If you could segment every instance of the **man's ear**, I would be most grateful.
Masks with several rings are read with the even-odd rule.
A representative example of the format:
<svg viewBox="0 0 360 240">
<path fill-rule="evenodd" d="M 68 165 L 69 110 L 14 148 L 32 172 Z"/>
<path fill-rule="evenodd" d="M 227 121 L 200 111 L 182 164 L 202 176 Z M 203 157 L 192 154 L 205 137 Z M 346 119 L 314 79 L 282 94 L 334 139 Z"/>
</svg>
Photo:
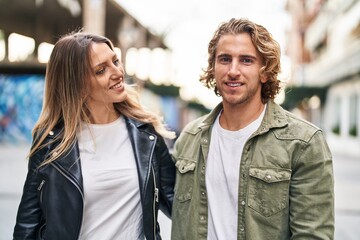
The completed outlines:
<svg viewBox="0 0 360 240">
<path fill-rule="evenodd" d="M 267 76 L 265 74 L 261 74 L 260 77 L 261 84 L 262 82 L 263 84 L 267 82 L 268 80 Z"/>
</svg>

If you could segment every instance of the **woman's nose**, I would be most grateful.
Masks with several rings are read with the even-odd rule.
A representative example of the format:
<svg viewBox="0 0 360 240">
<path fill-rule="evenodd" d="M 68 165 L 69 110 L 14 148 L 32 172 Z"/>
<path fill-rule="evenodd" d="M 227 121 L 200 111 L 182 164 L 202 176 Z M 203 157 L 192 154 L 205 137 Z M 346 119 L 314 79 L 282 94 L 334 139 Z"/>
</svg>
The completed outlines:
<svg viewBox="0 0 360 240">
<path fill-rule="evenodd" d="M 122 64 L 120 62 L 119 65 L 113 64 L 112 70 L 113 68 L 114 73 L 124 75 L 124 69 Z"/>
</svg>

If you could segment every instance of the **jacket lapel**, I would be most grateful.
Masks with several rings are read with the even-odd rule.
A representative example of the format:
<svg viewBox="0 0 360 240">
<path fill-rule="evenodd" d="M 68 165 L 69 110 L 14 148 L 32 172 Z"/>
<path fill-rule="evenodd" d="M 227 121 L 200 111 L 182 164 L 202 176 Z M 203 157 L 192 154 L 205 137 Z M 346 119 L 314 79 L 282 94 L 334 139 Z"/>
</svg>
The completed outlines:
<svg viewBox="0 0 360 240">
<path fill-rule="evenodd" d="M 143 200 L 144 198 L 145 190 L 148 183 L 149 178 L 151 171 L 151 161 L 153 154 L 157 138 L 157 136 L 147 131 L 146 124 L 137 121 L 129 118 L 125 118 L 126 123 L 130 140 L 132 145 L 135 157 L 138 170 L 140 188 L 141 190 Z"/>
<path fill-rule="evenodd" d="M 67 175 L 69 177 L 74 181 L 75 181 L 82 191 L 83 191 L 83 185 L 81 169 L 80 154 L 77 141 L 72 146 L 71 148 L 66 155 L 62 156 L 55 161 L 54 162 L 55 165 L 58 166 L 59 170 L 64 171 L 63 173 Z"/>
</svg>

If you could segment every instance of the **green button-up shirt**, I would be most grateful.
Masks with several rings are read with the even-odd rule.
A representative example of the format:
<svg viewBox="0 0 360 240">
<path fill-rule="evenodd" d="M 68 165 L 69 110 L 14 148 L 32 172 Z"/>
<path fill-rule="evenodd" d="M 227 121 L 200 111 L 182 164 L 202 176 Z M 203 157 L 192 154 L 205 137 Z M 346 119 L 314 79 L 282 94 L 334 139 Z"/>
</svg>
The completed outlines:
<svg viewBox="0 0 360 240">
<path fill-rule="evenodd" d="M 322 131 L 315 126 L 286 111 L 274 102 L 270 101 L 267 106 L 264 118 L 259 128 L 246 142 L 243 150 L 239 172 L 238 211 L 238 240 L 249 240 L 328 239 L 333 239 L 334 231 L 334 191 L 332 157 Z M 177 171 L 172 219 L 172 240 L 196 240 L 207 239 L 208 213 L 207 196 L 205 179 L 206 163 L 211 137 L 211 129 L 216 117 L 222 109 L 221 103 L 212 112 L 188 124 L 179 137 L 174 147 L 173 157 L 177 167 Z"/>
</svg>

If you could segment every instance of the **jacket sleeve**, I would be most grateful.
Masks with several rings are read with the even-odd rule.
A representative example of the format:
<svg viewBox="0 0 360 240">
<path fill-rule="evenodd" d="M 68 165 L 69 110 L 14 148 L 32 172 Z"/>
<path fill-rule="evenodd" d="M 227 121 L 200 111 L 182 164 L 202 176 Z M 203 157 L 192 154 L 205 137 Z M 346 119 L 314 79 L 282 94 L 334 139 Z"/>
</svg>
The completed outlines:
<svg viewBox="0 0 360 240">
<path fill-rule="evenodd" d="M 35 239 L 37 230 L 39 228 L 41 216 L 41 212 L 37 190 L 39 186 L 37 170 L 39 163 L 35 154 L 29 159 L 27 176 L 25 182 L 22 196 L 17 213 L 16 224 L 14 229 L 13 238 L 15 240 L 19 239 L 23 240 L 30 239 Z"/>
<path fill-rule="evenodd" d="M 290 227 L 292 235 L 291 239 L 316 239 L 329 240 L 334 238 L 334 185 L 333 174 L 332 157 L 329 148 L 321 131 L 317 131 L 308 143 L 304 144 L 293 169 L 293 171 L 290 188 Z"/>
<path fill-rule="evenodd" d="M 175 176 L 176 174 L 175 166 L 168 149 L 162 137 L 159 137 L 160 141 L 159 152 L 159 171 L 160 183 L 159 208 L 166 216 L 170 218 L 171 216 L 174 193 Z"/>
</svg>

